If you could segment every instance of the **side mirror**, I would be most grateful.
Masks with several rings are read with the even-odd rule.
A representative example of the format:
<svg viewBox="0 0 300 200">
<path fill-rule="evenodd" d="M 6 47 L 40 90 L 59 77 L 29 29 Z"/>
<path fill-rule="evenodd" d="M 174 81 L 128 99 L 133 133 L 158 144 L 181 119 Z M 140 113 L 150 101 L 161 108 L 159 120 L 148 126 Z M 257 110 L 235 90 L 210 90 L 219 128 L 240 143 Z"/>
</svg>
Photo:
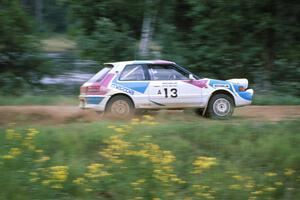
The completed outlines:
<svg viewBox="0 0 300 200">
<path fill-rule="evenodd" d="M 191 80 L 195 80 L 195 76 L 194 78 L 193 74 L 189 74 L 189 79 Z"/>
</svg>

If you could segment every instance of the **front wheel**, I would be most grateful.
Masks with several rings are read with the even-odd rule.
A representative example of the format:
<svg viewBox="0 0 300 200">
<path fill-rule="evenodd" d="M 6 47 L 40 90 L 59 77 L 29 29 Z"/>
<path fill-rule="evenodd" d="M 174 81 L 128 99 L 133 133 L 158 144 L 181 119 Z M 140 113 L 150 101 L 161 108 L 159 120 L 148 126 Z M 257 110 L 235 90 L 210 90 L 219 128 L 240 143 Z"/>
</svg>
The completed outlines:
<svg viewBox="0 0 300 200">
<path fill-rule="evenodd" d="M 110 99 L 106 108 L 105 113 L 106 116 L 118 119 L 126 119 L 131 118 L 134 114 L 134 106 L 132 102 L 128 97 L 119 95 L 121 96 L 115 96 Z"/>
<path fill-rule="evenodd" d="M 234 111 L 234 102 L 232 98 L 228 95 L 224 94 L 215 94 L 210 100 L 207 109 L 207 116 L 216 119 L 227 119 L 232 116 L 232 115 Z"/>
</svg>

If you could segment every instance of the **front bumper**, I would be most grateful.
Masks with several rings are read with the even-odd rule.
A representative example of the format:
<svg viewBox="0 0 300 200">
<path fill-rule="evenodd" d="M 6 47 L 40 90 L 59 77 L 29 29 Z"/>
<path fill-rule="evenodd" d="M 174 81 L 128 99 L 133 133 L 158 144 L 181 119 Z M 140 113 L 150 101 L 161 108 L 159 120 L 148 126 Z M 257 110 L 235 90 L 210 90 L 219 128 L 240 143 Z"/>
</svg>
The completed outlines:
<svg viewBox="0 0 300 200">
<path fill-rule="evenodd" d="M 254 90 L 252 89 L 247 89 L 246 91 L 242 92 L 238 92 L 235 100 L 236 106 L 241 106 L 250 105 L 252 102 L 253 97 L 254 93 Z"/>
</svg>

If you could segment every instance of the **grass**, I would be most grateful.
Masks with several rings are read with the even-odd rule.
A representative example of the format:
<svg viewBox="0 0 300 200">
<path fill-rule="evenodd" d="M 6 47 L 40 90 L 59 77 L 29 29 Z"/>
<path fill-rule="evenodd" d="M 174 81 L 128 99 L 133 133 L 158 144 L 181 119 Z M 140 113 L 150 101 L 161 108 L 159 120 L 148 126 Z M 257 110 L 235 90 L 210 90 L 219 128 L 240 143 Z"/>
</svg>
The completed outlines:
<svg viewBox="0 0 300 200">
<path fill-rule="evenodd" d="M 94 123 L 83 123 L 55 126 L 36 126 L 38 133 L 28 127 L 15 127 L 8 131 L 1 129 L 0 142 L 1 147 L 0 154 L 0 199 L 170 199 L 300 199 L 300 153 L 300 135 L 299 120 L 276 123 L 267 123 L 247 122 L 240 124 L 228 122 L 211 121 L 207 123 L 193 123 L 174 121 L 162 124 L 157 123 L 152 117 L 145 116 L 143 122 L 136 118 L 130 123 L 105 121 Z M 13 155 L 13 158 L 5 159 L 5 155 Z M 22 153 L 18 154 L 17 150 L 11 148 L 18 148 Z"/>
<path fill-rule="evenodd" d="M 256 105 L 300 105 L 300 97 L 290 95 L 286 94 L 255 94 L 254 96 L 253 103 L 251 104 Z"/>
<path fill-rule="evenodd" d="M 77 105 L 78 103 L 78 98 L 74 96 L 57 96 L 59 95 L 51 96 L 39 96 L 29 95 L 26 95 L 22 96 L 0 96 L 0 104 L 1 106 L 10 105 Z"/>
</svg>

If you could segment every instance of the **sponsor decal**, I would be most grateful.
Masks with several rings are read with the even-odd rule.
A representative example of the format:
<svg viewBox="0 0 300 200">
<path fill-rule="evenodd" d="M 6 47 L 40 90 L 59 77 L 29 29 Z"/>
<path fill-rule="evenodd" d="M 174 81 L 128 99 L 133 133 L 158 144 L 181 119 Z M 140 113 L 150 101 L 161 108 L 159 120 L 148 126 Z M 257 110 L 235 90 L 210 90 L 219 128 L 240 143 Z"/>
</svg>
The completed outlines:
<svg viewBox="0 0 300 200">
<path fill-rule="evenodd" d="M 111 87 L 122 91 L 131 95 L 134 95 L 134 91 L 130 89 L 118 84 L 113 83 L 112 82 Z"/>
<path fill-rule="evenodd" d="M 213 87 L 220 87 L 225 88 L 229 88 L 231 87 L 227 84 L 213 84 Z"/>
<path fill-rule="evenodd" d="M 113 85 L 114 83 L 114 86 L 111 86 L 117 89 L 119 89 L 130 94 L 134 94 L 135 92 L 144 93 L 148 87 L 149 83 L 149 81 L 117 81 L 117 75 L 116 78 L 113 79 L 112 84 Z"/>
</svg>

